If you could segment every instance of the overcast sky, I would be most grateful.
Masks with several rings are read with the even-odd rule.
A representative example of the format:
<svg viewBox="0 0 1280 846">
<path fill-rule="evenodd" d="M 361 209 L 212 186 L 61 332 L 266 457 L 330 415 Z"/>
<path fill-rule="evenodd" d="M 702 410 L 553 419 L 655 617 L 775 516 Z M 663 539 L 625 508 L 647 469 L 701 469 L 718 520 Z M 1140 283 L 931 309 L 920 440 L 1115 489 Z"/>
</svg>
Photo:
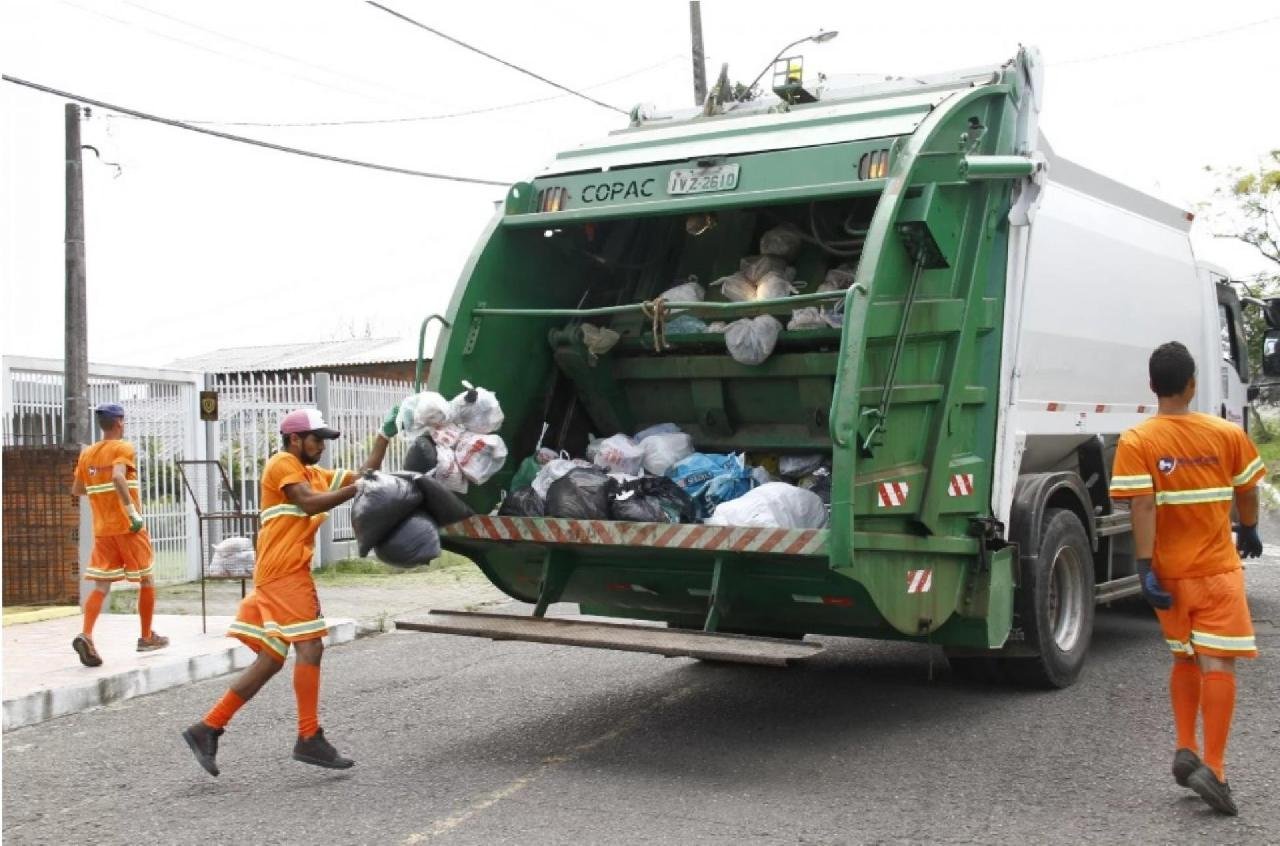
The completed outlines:
<svg viewBox="0 0 1280 846">
<path fill-rule="evenodd" d="M 81 132 L 118 170 L 85 155 L 90 360 L 152 366 L 221 347 L 320 340 L 361 334 L 414 336 L 422 316 L 445 308 L 464 262 L 504 190 L 381 173 L 246 146 L 95 110 Z M 540 102 L 463 117 L 323 127 L 215 126 L 272 142 L 408 168 L 509 181 L 531 178 L 555 152 L 625 126 L 626 118 L 523 76 L 356 0 L 7 0 L 0 28 L 0 59 L 5 73 L 127 107 L 185 120 L 278 123 L 366 120 L 431 116 L 533 100 Z M 1213 5 L 990 2 L 977 6 L 925 0 L 903 3 L 705 1 L 702 5 L 709 79 L 726 60 L 735 79 L 750 80 L 786 42 L 823 29 L 841 31 L 837 40 L 805 49 L 806 72 L 918 74 L 1004 61 L 1023 43 L 1039 46 L 1047 63 L 1043 129 L 1059 154 L 1187 208 L 1208 197 L 1213 186 L 1204 166 L 1248 165 L 1280 143 L 1276 82 L 1280 77 L 1280 12 L 1273 0 L 1221 0 Z M 386 6 L 626 111 L 638 101 L 665 107 L 692 105 L 687 2 L 428 3 L 423 0 L 385 0 Z M 5 83 L 0 86 L 0 270 L 3 274 L 3 353 L 61 357 L 63 342 L 63 100 Z M 1197 226 L 1197 253 L 1242 275 L 1262 269 L 1247 248 L 1216 240 Z"/>
</svg>

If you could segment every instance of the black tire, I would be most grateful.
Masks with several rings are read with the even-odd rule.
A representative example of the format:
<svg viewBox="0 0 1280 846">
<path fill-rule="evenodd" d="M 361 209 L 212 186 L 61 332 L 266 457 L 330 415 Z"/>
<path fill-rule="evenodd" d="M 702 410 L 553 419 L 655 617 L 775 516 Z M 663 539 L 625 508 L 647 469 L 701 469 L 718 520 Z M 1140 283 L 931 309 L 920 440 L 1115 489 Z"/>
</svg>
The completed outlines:
<svg viewBox="0 0 1280 846">
<path fill-rule="evenodd" d="M 1035 658 L 1002 658 L 1003 669 L 1010 680 L 1024 686 L 1040 688 L 1065 688 L 1074 683 L 1082 671 L 1091 638 L 1094 619 L 1094 578 L 1092 550 L 1084 527 L 1074 512 L 1066 509 L 1047 509 L 1043 519 L 1040 545 L 1033 562 L 1023 562 L 1016 607 L 1027 645 L 1038 653 Z"/>
</svg>

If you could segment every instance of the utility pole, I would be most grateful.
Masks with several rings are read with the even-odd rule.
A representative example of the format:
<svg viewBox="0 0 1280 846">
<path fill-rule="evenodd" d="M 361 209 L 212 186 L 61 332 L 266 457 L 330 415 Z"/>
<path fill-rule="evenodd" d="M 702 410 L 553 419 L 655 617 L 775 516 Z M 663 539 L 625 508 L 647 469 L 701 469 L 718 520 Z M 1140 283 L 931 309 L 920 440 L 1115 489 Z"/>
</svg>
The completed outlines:
<svg viewBox="0 0 1280 846">
<path fill-rule="evenodd" d="M 707 95 L 705 69 L 705 58 L 699 0 L 690 0 L 690 19 L 692 46 L 692 59 L 695 105 L 700 106 L 704 104 Z"/>
<path fill-rule="evenodd" d="M 63 445 L 68 447 L 90 443 L 88 393 L 87 316 L 86 295 L 86 260 L 84 238 L 84 210 L 82 156 L 80 133 L 80 105 L 68 102 L 65 106 L 66 146 L 65 150 L 66 184 L 65 232 L 65 311 Z"/>
</svg>

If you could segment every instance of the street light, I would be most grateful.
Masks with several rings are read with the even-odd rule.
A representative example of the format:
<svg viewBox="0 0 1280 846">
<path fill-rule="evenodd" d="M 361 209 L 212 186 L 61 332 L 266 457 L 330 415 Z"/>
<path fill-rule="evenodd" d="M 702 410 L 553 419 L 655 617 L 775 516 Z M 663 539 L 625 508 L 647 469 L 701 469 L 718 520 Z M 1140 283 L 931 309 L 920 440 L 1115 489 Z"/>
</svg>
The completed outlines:
<svg viewBox="0 0 1280 846">
<path fill-rule="evenodd" d="M 766 65 L 758 75 L 745 90 L 748 92 L 754 89 L 756 85 L 770 68 L 774 67 L 775 63 L 792 48 L 800 44 L 811 41 L 818 44 L 822 44 L 832 40 L 840 33 L 834 31 L 821 31 L 816 34 L 799 39 L 783 47 Z"/>
</svg>

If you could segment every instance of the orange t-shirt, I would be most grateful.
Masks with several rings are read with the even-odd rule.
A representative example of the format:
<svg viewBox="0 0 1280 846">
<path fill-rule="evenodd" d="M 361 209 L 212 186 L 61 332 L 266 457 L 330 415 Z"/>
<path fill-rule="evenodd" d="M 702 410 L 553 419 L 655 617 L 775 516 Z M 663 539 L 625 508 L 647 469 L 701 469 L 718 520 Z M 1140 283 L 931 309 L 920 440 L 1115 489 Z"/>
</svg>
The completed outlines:
<svg viewBox="0 0 1280 846">
<path fill-rule="evenodd" d="M 315 535 L 328 514 L 307 515 L 301 508 L 290 503 L 284 491 L 285 486 L 305 483 L 318 492 L 335 491 L 342 487 L 350 475 L 349 471 L 328 469 L 305 465 L 295 456 L 287 452 L 279 452 L 272 456 L 265 466 L 261 483 L 260 524 L 256 555 L 254 583 L 260 585 L 297 572 L 309 573 L 314 553 Z"/>
<path fill-rule="evenodd" d="M 80 455 L 74 475 L 84 486 L 89 498 L 93 522 L 94 537 L 130 534 L 130 522 L 125 506 L 121 501 L 112 481 L 114 465 L 121 464 L 125 465 L 128 493 L 135 506 L 141 511 L 140 486 L 136 465 L 136 452 L 132 444 L 122 439 L 99 440 L 84 449 Z"/>
<path fill-rule="evenodd" d="M 1156 497 L 1156 533 L 1152 568 L 1160 577 L 1174 579 L 1207 576 L 1239 569 L 1240 561 L 1231 536 L 1230 514 L 1234 493 L 1254 488 L 1266 471 L 1255 447 L 1242 428 L 1221 418 L 1201 413 L 1156 416 L 1125 432 L 1119 441 L 1110 488 L 1112 498 Z"/>
</svg>

